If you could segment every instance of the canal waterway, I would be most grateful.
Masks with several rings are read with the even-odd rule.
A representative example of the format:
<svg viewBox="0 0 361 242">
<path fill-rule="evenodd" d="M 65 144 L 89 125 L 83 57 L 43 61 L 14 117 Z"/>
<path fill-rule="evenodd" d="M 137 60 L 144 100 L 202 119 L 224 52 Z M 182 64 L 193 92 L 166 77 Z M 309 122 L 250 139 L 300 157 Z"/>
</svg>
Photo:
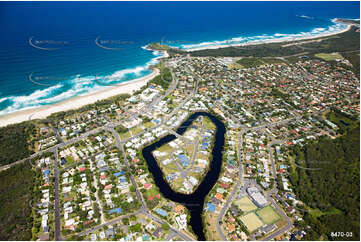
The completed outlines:
<svg viewBox="0 0 361 242">
<path fill-rule="evenodd" d="M 184 194 L 173 191 L 173 190 L 165 179 L 161 170 L 152 154 L 152 152 L 163 145 L 168 143 L 176 139 L 176 136 L 172 134 L 164 137 L 158 141 L 142 149 L 142 153 L 148 165 L 149 171 L 154 175 L 155 182 L 163 196 L 175 202 L 183 204 L 190 212 L 190 219 L 189 223 L 198 239 L 204 241 L 205 237 L 203 229 L 202 217 L 202 213 L 204 209 L 204 200 L 206 196 L 215 184 L 219 177 L 222 164 L 222 153 L 224 145 L 225 133 L 225 125 L 218 118 L 207 112 L 197 112 L 191 115 L 190 115 L 188 119 L 182 123 L 176 131 L 178 134 L 182 135 L 193 121 L 200 116 L 207 116 L 216 126 L 215 140 L 212 152 L 212 159 L 209 170 L 196 190 L 191 194 Z"/>
</svg>

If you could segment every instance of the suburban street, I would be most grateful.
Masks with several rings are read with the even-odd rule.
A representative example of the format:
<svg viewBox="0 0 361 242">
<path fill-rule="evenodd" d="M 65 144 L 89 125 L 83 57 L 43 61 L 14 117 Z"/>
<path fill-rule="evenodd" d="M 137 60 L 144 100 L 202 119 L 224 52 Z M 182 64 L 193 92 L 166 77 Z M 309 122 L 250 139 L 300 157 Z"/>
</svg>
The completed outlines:
<svg viewBox="0 0 361 242">
<path fill-rule="evenodd" d="M 56 147 L 54 150 L 54 164 L 53 162 L 54 168 L 54 212 L 54 216 L 55 224 L 54 222 L 55 230 L 55 240 L 62 240 L 61 235 L 60 215 L 60 209 L 59 190 L 59 181 L 58 162 L 58 151 Z"/>
<path fill-rule="evenodd" d="M 146 132 L 157 128 L 163 125 L 183 107 L 185 103 L 192 99 L 197 92 L 198 88 L 198 80 L 196 79 L 194 83 L 194 88 L 170 113 L 163 116 L 160 123 L 137 134 L 123 140 L 121 140 L 119 134 L 114 129 L 123 122 L 121 121 L 112 122 L 108 120 L 108 123 L 103 126 L 87 131 L 76 137 L 65 141 L 61 138 L 57 129 L 53 128 L 52 129 L 56 136 L 59 143 L 53 146 L 33 154 L 29 157 L 18 161 L 11 164 L 0 167 L 0 171 L 7 169 L 12 166 L 34 158 L 48 152 L 54 152 L 54 176 L 55 198 L 54 204 L 55 226 L 55 240 L 62 240 L 61 235 L 60 212 L 59 189 L 58 150 L 75 143 L 103 130 L 111 132 L 116 141 L 115 145 L 122 153 L 123 157 L 123 161 L 128 170 L 130 170 L 130 166 L 125 155 L 124 144 L 132 139 L 140 136 Z M 224 110 L 222 106 L 217 103 L 217 107 L 231 117 L 234 123 L 234 128 L 240 128 L 243 130 L 238 133 L 238 152 L 239 178 L 232 191 L 223 205 L 217 218 L 217 232 L 223 240 L 227 240 L 220 226 L 220 222 L 239 190 L 241 185 L 245 182 L 243 178 L 243 157 L 242 153 L 243 147 L 243 134 L 250 130 L 251 131 L 260 130 L 267 127 L 272 127 L 289 122 L 294 119 L 298 119 L 300 116 L 293 117 L 273 123 L 262 123 L 254 127 L 249 128 L 239 123 L 237 119 Z M 164 94 L 156 96 L 154 100 L 145 107 L 132 114 L 128 119 L 133 119 L 139 116 L 139 114 L 151 112 L 157 104 L 175 90 L 178 84 L 178 80 L 174 76 L 172 71 L 172 82 Z M 287 226 L 269 235 L 264 239 L 271 239 L 288 230 L 293 225 L 289 219 L 275 202 L 271 196 L 277 193 L 277 188 L 273 188 L 270 192 L 266 193 L 266 197 L 278 211 L 287 222 Z M 141 208 L 133 214 L 142 213 L 160 223 L 164 223 L 164 221 L 150 213 L 147 208 L 133 175 L 130 178 L 132 184 L 136 189 L 136 195 L 137 199 L 141 204 Z M 122 216 L 110 221 L 105 221 L 103 210 L 101 213 L 101 224 L 89 230 L 78 233 L 79 236 L 84 236 L 107 225 L 115 224 L 124 217 L 129 216 L 130 214 Z M 195 142 L 195 150 L 191 158 L 191 165 L 188 169 L 184 170 L 178 166 L 181 170 L 182 174 L 192 169 L 198 148 L 199 144 L 200 136 L 198 136 Z M 270 159 L 274 178 L 276 178 L 276 170 L 271 146 L 286 141 L 276 141 L 268 145 L 270 152 Z M 168 237 L 171 238 L 177 235 L 186 240 L 193 240 L 186 235 L 171 226 L 171 235 Z M 63 171 L 83 162 L 91 157 L 88 157 L 74 164 L 61 169 Z M 245 179 L 247 184 L 253 184 L 263 190 L 253 180 Z M 166 127 L 169 133 L 179 136 L 175 131 Z M 194 75 L 193 71 L 188 68 L 190 73 Z M 205 129 L 203 124 L 200 133 Z M 120 168 L 119 162 L 116 167 Z M 96 193 L 96 200 L 99 200 Z M 101 152 L 97 152 L 93 157 Z M 97 188 L 97 184 L 93 185 Z"/>
<path fill-rule="evenodd" d="M 243 168 L 242 170 L 243 164 L 243 139 L 243 135 L 244 131 L 243 131 L 239 133 L 238 134 L 238 159 L 239 173 L 239 177 L 237 182 L 233 190 L 227 199 L 225 204 L 222 208 L 217 218 L 217 225 L 216 223 L 218 233 L 220 236 L 222 240 L 226 241 L 228 239 L 224 236 L 220 223 L 222 221 L 223 217 L 227 210 L 234 197 L 237 193 L 239 190 L 240 186 L 243 182 Z"/>
</svg>

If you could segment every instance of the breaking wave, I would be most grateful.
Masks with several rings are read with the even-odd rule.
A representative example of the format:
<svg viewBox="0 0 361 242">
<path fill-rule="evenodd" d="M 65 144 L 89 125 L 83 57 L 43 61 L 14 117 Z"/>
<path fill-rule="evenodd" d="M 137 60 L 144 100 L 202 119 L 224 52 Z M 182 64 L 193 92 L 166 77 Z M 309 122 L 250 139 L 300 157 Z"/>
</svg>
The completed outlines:
<svg viewBox="0 0 361 242">
<path fill-rule="evenodd" d="M 142 66 L 120 70 L 108 75 L 98 76 L 100 75 L 85 76 L 77 75 L 65 80 L 59 82 L 53 86 L 43 89 L 39 89 L 28 95 L 0 97 L 0 115 L 8 114 L 17 111 L 53 104 L 77 96 L 85 95 L 102 89 L 118 83 L 131 81 L 137 78 L 145 76 L 151 73 L 150 66 L 158 63 L 160 58 L 162 58 L 163 54 L 162 52 L 154 51 L 152 55 L 156 56 Z"/>
<path fill-rule="evenodd" d="M 229 39 L 230 40 L 223 40 L 211 41 L 194 44 L 183 44 L 176 46 L 172 46 L 182 49 L 187 50 L 191 50 L 211 48 L 215 48 L 228 46 L 233 45 L 245 45 L 258 44 L 277 41 L 287 41 L 308 38 L 312 38 L 321 36 L 326 35 L 335 34 L 344 30 L 347 29 L 347 25 L 342 23 L 336 22 L 336 19 L 332 19 L 333 24 L 328 27 L 324 28 L 315 28 L 308 32 L 303 32 L 287 34 L 283 33 L 276 33 L 272 35 L 265 35 L 245 37 L 241 36 Z M 301 15 L 305 18 L 312 18 L 307 16 Z"/>
</svg>

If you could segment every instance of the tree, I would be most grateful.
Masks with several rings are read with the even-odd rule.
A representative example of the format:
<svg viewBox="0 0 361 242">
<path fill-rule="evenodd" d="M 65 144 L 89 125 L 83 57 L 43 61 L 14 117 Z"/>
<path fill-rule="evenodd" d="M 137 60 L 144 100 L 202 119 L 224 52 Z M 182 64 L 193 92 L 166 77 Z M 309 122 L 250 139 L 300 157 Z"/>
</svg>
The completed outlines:
<svg viewBox="0 0 361 242">
<path fill-rule="evenodd" d="M 167 223 L 163 223 L 162 225 L 162 229 L 163 229 L 167 231 L 171 228 L 170 227 Z"/>
<path fill-rule="evenodd" d="M 130 185 L 130 190 L 131 192 L 135 192 L 136 190 L 136 188 L 133 184 L 131 187 Z"/>
<path fill-rule="evenodd" d="M 142 231 L 142 227 L 140 223 L 137 223 L 137 224 L 130 226 L 130 230 L 133 232 L 141 232 Z"/>
<path fill-rule="evenodd" d="M 125 217 L 126 218 L 122 218 L 122 221 L 124 225 L 128 225 L 129 223 L 129 218 Z"/>
</svg>

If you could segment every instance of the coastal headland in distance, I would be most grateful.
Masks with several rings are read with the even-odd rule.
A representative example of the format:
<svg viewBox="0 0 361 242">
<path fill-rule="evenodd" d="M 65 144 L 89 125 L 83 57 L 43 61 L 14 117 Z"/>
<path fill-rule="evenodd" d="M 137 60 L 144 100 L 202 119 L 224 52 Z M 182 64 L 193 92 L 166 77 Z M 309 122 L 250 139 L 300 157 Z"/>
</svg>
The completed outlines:
<svg viewBox="0 0 361 242">
<path fill-rule="evenodd" d="M 6 114 L 0 116 L 0 127 L 6 126 L 10 124 L 14 124 L 33 119 L 43 119 L 54 113 L 79 108 L 86 105 L 94 103 L 97 101 L 106 99 L 116 95 L 128 93 L 131 94 L 135 91 L 140 89 L 142 86 L 146 85 L 148 81 L 152 79 L 160 73 L 155 67 L 150 75 L 121 83 L 108 87 L 106 87 L 101 90 L 96 91 L 79 96 L 73 97 L 56 103 L 33 108 L 29 108 Z M 277 43 L 285 43 L 301 41 L 305 40 L 310 41 L 332 36 L 344 33 L 350 30 L 354 24 L 344 19 L 333 19 L 331 22 L 343 24 L 345 27 L 337 31 L 331 33 L 327 33 L 311 36 L 303 36 L 290 39 L 288 37 L 279 39 L 249 42 L 241 44 L 217 45 L 186 49 L 182 49 L 179 51 L 190 52 L 211 49 L 217 49 L 231 47 L 235 47 L 255 45 Z M 150 50 L 162 51 L 163 55 L 154 59 L 158 60 L 169 56 L 167 51 L 162 49 L 151 49 L 147 47 L 142 47 L 143 49 Z M 170 46 L 168 47 L 177 49 L 178 48 Z"/>
</svg>

